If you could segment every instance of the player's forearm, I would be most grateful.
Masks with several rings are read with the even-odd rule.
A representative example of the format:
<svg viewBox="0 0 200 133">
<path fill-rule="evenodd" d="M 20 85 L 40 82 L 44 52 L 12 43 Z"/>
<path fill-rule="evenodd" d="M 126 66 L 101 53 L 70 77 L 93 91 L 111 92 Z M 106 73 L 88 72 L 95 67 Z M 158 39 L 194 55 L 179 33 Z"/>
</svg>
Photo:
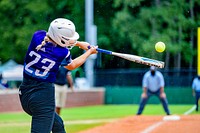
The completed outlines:
<svg viewBox="0 0 200 133">
<path fill-rule="evenodd" d="M 195 96 L 195 91 L 196 90 L 192 89 L 192 95 Z"/>
<path fill-rule="evenodd" d="M 76 43 L 76 47 L 77 46 L 82 49 L 84 50 L 88 50 L 88 46 L 90 46 L 90 44 L 86 42 L 77 41 L 79 42 Z"/>
<path fill-rule="evenodd" d="M 90 50 L 87 51 L 83 54 L 72 61 L 72 64 L 71 62 L 68 66 L 64 66 L 69 70 L 73 70 L 81 66 L 91 54 L 92 54 Z"/>
<path fill-rule="evenodd" d="M 147 88 L 145 87 L 143 87 L 143 93 L 147 93 Z"/>
<path fill-rule="evenodd" d="M 161 87 L 160 90 L 161 93 L 165 92 L 164 91 L 164 87 Z"/>
<path fill-rule="evenodd" d="M 73 80 L 71 76 L 71 74 L 68 78 L 69 84 L 71 89 L 73 89 Z"/>
</svg>

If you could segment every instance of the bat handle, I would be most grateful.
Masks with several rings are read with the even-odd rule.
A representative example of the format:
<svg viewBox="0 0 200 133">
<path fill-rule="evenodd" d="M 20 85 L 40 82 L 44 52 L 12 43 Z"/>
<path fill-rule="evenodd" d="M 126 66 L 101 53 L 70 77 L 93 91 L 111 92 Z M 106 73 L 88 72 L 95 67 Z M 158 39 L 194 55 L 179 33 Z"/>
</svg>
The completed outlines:
<svg viewBox="0 0 200 133">
<path fill-rule="evenodd" d="M 108 50 L 97 48 L 97 50 L 98 52 L 107 54 L 111 55 L 112 53 L 113 52 Z M 88 49 L 90 49 L 90 46 L 88 46 Z"/>
</svg>

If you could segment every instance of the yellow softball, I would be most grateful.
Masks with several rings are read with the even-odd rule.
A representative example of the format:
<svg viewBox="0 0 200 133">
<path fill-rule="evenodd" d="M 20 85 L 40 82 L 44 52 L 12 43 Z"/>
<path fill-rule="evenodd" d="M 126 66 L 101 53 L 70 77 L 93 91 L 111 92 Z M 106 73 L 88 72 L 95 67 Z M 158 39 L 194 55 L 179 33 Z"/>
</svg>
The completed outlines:
<svg viewBox="0 0 200 133">
<path fill-rule="evenodd" d="M 163 42 L 157 42 L 155 45 L 155 47 L 156 51 L 161 53 L 162 52 L 164 51 L 166 46 L 165 45 Z"/>
</svg>

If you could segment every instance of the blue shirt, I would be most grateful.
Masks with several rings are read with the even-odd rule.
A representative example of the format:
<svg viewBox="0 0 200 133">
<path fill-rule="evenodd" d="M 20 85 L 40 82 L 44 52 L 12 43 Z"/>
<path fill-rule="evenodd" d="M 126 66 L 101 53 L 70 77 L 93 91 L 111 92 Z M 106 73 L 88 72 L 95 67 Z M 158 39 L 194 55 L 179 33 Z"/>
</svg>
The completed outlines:
<svg viewBox="0 0 200 133">
<path fill-rule="evenodd" d="M 155 71 L 155 75 L 153 76 L 152 76 L 150 71 L 146 72 L 143 78 L 142 84 L 144 88 L 145 87 L 151 91 L 154 92 L 161 88 L 162 87 L 164 87 L 164 79 L 162 73 L 158 71 Z"/>
<path fill-rule="evenodd" d="M 200 79 L 196 78 L 193 80 L 192 86 L 192 90 L 193 88 L 196 92 L 200 92 Z"/>
<path fill-rule="evenodd" d="M 37 51 L 36 48 L 37 46 L 41 44 L 44 39 L 45 35 L 46 37 L 46 32 L 44 31 L 36 31 L 33 36 L 27 52 L 26 55 L 24 63 L 24 70 L 23 74 L 25 78 L 29 78 L 40 81 L 49 82 L 53 83 L 55 81 L 57 72 L 62 61 L 62 65 L 67 65 L 72 61 L 70 53 L 68 49 L 63 47 L 61 47 L 50 42 L 46 43 L 41 49 Z"/>
</svg>

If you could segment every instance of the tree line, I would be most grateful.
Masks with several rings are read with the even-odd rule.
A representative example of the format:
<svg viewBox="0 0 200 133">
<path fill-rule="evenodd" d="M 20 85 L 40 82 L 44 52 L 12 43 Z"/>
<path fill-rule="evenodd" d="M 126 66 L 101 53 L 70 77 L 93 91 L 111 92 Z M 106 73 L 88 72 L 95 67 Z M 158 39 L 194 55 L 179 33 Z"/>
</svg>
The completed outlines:
<svg viewBox="0 0 200 133">
<path fill-rule="evenodd" d="M 165 61 L 166 67 L 164 68 L 195 68 L 197 64 L 197 31 L 200 21 L 200 16 L 198 13 L 200 9 L 200 1 L 196 0 L 94 0 L 94 23 L 97 27 L 97 43 L 100 48 L 108 49 L 113 51 L 143 56 L 159 60 Z M 72 1 L 68 0 L 42 0 L 1 0 L 0 3 L 0 36 L 0 61 L 3 63 L 10 59 L 13 59 L 19 63 L 23 64 L 24 57 L 32 36 L 36 30 L 47 30 L 50 23 L 54 18 L 63 17 L 70 19 L 75 23 L 77 32 L 80 34 L 80 40 L 85 40 L 85 0 L 76 0 Z M 124 60 L 119 58 L 101 54 L 99 54 L 96 63 L 96 68 L 119 68 L 144 67 L 144 66 Z M 162 53 L 157 53 L 154 47 L 156 42 L 163 41 L 166 45 L 166 50 Z M 71 51 L 74 57 L 81 54 L 80 50 L 74 47 Z"/>
</svg>

